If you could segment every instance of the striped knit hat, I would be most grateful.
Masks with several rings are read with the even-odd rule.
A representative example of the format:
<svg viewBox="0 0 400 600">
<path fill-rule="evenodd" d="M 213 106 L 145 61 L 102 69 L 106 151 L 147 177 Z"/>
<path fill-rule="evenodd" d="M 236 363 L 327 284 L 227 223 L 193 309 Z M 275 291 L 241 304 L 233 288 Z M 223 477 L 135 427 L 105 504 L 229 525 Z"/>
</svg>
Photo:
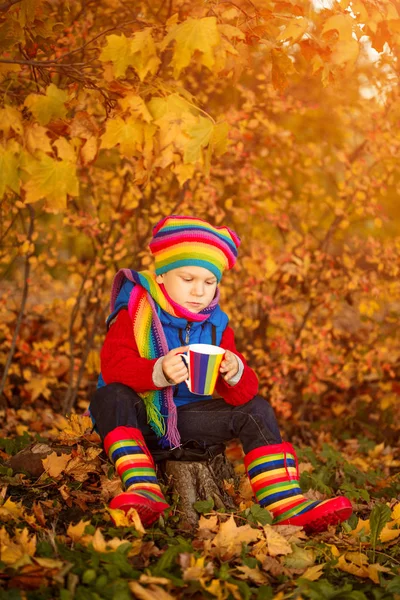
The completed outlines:
<svg viewBox="0 0 400 600">
<path fill-rule="evenodd" d="M 223 271 L 232 268 L 236 261 L 240 239 L 232 230 L 225 226 L 215 227 L 203 220 L 195 217 L 171 215 L 158 222 L 153 229 L 153 237 L 148 246 L 155 258 L 155 270 L 158 275 L 183 266 L 201 266 L 212 272 L 220 282 Z"/>
</svg>

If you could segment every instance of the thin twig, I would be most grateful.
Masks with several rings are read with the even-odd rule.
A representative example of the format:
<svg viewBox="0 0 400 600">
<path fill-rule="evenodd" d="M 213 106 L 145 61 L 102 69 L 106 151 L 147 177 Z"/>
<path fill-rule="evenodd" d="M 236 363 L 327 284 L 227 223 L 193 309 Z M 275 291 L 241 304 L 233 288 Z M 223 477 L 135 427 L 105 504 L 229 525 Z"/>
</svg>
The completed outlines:
<svg viewBox="0 0 400 600">
<path fill-rule="evenodd" d="M 0 397 L 1 397 L 7 380 L 8 374 L 16 348 L 17 341 L 24 315 L 28 294 L 29 286 L 30 264 L 30 260 L 32 253 L 29 249 L 25 257 L 24 282 L 23 290 L 20 308 L 10 348 L 5 364 L 3 376 L 0 385 Z M 29 216 L 30 217 L 29 224 L 29 228 L 27 237 L 27 241 L 31 244 L 34 230 L 34 220 L 35 214 L 34 210 L 30 204 L 28 204 Z"/>
</svg>

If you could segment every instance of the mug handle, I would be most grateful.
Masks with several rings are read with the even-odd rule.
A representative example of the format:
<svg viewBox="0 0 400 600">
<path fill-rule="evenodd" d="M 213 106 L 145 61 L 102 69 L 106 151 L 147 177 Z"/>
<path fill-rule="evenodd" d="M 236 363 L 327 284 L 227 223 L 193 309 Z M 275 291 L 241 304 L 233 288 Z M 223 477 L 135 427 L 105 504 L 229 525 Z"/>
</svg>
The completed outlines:
<svg viewBox="0 0 400 600">
<path fill-rule="evenodd" d="M 185 363 L 188 370 L 189 375 L 188 379 L 185 380 L 185 382 L 189 390 L 190 390 L 190 379 L 189 360 L 187 354 L 183 353 L 177 353 L 176 356 L 181 356 L 181 357 Z"/>
</svg>

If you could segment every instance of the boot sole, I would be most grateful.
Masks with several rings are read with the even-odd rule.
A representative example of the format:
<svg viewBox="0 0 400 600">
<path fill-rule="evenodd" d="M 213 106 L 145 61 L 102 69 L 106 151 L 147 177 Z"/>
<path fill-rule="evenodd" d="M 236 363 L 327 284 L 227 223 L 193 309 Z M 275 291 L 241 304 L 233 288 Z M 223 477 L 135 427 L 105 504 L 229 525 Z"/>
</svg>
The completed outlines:
<svg viewBox="0 0 400 600">
<path fill-rule="evenodd" d="M 112 509 L 116 509 L 123 510 L 126 514 L 132 508 L 136 509 L 144 527 L 148 527 L 154 523 L 158 518 L 169 506 L 167 503 L 161 502 L 146 501 L 145 499 L 142 499 L 136 495 L 132 494 L 121 498 L 122 495 L 114 497 L 108 506 Z"/>
<path fill-rule="evenodd" d="M 334 508 L 328 504 L 324 511 L 324 507 L 317 507 L 307 513 L 287 519 L 278 523 L 280 525 L 289 524 L 303 527 L 306 533 L 316 533 L 324 531 L 331 525 L 333 526 L 348 519 L 351 515 L 353 511 L 350 501 L 346 498 L 341 498 L 341 502 L 342 506 L 338 506 Z"/>
</svg>

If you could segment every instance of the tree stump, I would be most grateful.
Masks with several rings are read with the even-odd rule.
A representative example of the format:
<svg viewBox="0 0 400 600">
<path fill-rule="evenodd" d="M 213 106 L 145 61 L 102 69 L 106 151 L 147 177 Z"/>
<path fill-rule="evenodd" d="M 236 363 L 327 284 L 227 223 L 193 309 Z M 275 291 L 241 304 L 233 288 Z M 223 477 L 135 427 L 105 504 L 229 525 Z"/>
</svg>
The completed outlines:
<svg viewBox="0 0 400 600">
<path fill-rule="evenodd" d="M 220 454 L 209 460 L 200 462 L 195 461 L 173 460 L 166 461 L 160 465 L 162 474 L 172 483 L 172 489 L 179 495 L 178 506 L 180 514 L 180 528 L 191 530 L 198 525 L 199 515 L 193 507 L 195 501 L 213 499 L 215 509 L 224 508 L 235 508 L 232 498 L 225 491 L 223 482 L 237 477 L 231 464 L 224 455 Z"/>
</svg>

